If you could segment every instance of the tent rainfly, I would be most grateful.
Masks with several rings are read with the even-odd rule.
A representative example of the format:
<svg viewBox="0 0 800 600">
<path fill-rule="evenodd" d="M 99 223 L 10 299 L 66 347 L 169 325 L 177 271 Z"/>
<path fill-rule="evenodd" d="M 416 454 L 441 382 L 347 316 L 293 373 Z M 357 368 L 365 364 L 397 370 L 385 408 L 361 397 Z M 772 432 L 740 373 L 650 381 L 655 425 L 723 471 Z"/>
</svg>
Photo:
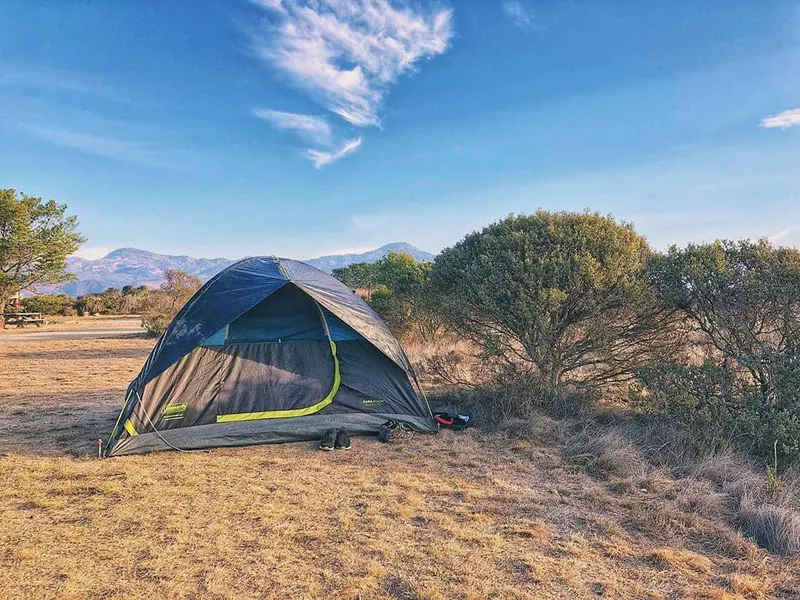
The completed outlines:
<svg viewBox="0 0 800 600">
<path fill-rule="evenodd" d="M 255 257 L 236 262 L 207 282 L 178 313 L 154 348 L 138 376 L 129 384 L 123 406 L 105 449 L 107 457 L 169 449 L 194 449 L 307 440 L 321 437 L 327 429 L 343 427 L 355 434 L 375 434 L 381 423 L 391 418 L 419 431 L 435 432 L 430 412 L 407 357 L 383 321 L 361 299 L 334 277 L 301 262 L 276 257 Z"/>
</svg>

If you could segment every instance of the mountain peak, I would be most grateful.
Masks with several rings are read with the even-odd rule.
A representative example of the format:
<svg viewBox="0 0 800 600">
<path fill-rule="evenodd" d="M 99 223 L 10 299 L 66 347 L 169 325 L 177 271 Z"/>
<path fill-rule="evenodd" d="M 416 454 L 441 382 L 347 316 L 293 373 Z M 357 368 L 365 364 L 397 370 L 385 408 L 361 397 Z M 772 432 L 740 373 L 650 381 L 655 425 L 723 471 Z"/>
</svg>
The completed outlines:
<svg viewBox="0 0 800 600">
<path fill-rule="evenodd" d="M 423 252 L 408 242 L 404 242 L 394 242 L 386 244 L 377 249 L 377 251 L 406 252 Z"/>
<path fill-rule="evenodd" d="M 124 247 L 113 250 L 100 260 L 109 259 L 127 258 L 133 256 L 141 256 L 148 257 L 155 256 L 155 253 L 137 248 L 129 247 Z"/>
</svg>

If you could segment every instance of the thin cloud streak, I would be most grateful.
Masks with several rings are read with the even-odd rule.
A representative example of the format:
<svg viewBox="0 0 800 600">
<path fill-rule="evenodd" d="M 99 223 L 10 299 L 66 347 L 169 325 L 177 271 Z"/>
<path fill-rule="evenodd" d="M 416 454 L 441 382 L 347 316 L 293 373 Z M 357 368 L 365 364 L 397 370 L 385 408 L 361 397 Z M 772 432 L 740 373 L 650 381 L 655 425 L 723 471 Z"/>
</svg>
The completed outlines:
<svg viewBox="0 0 800 600">
<path fill-rule="evenodd" d="M 779 128 L 783 129 L 800 125 L 800 108 L 783 111 L 776 115 L 765 118 L 760 123 L 761 127 L 766 128 Z"/>
<path fill-rule="evenodd" d="M 293 131 L 317 144 L 330 145 L 332 137 L 332 130 L 330 124 L 323 117 L 266 109 L 255 109 L 251 112 L 256 116 L 269 122 L 276 128 L 283 131 Z"/>
<path fill-rule="evenodd" d="M 502 3 L 502 9 L 506 17 L 516 26 L 524 31 L 531 31 L 535 26 L 535 15 L 533 11 L 525 6 L 520 0 L 504 0 Z"/>
<path fill-rule="evenodd" d="M 772 235 L 768 238 L 770 242 L 776 242 L 789 236 L 793 231 L 793 229 L 788 229 L 776 233 Z"/>
<path fill-rule="evenodd" d="M 361 137 L 347 141 L 339 150 L 332 152 L 322 151 L 311 149 L 307 150 L 307 155 L 312 161 L 316 169 L 320 169 L 325 166 L 333 163 L 356 151 L 362 145 L 362 139 Z"/>
<path fill-rule="evenodd" d="M 0 89 L 14 89 L 30 91 L 57 92 L 63 92 L 83 94 L 89 94 L 112 100 L 118 100 L 122 97 L 109 85 L 93 76 L 78 72 L 61 69 L 45 67 L 40 65 L 0 62 Z"/>
<path fill-rule="evenodd" d="M 122 162 L 162 169 L 174 169 L 180 166 L 175 161 L 181 159 L 174 151 L 170 152 L 163 148 L 149 144 L 134 142 L 62 128 L 31 126 L 20 126 L 21 130 L 36 138 L 59 147 L 66 148 Z"/>
<path fill-rule="evenodd" d="M 8 62 L 0 62 L 0 93 L 11 93 L 24 98 L 34 98 L 50 100 L 57 99 L 62 103 L 68 103 L 77 97 L 87 97 L 114 105 L 121 105 L 148 108 L 158 107 L 160 103 L 142 99 L 136 91 L 131 92 L 127 89 L 119 89 L 103 76 L 89 72 L 85 72 L 49 67 L 34 63 Z"/>
</svg>

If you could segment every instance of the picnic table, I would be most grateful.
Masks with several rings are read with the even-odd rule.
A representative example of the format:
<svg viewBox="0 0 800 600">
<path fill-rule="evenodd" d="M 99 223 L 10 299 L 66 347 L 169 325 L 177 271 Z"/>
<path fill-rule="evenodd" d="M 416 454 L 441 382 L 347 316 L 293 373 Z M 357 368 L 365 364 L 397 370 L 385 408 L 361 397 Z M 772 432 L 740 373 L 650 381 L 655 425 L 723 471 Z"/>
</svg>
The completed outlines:
<svg viewBox="0 0 800 600">
<path fill-rule="evenodd" d="M 24 327 L 29 324 L 33 324 L 39 327 L 45 322 L 42 313 L 34 312 L 30 313 L 16 312 L 8 312 L 0 314 L 0 322 L 4 323 L 4 328 L 10 325 L 15 325 L 18 327 Z"/>
</svg>

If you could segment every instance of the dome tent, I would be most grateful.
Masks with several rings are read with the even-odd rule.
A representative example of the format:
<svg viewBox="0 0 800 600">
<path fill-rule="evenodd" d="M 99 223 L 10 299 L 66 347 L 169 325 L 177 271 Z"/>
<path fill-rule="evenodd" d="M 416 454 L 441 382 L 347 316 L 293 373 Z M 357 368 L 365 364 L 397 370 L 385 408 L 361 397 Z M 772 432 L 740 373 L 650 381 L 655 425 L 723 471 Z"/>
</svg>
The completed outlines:
<svg viewBox="0 0 800 600">
<path fill-rule="evenodd" d="M 333 277 L 302 262 L 274 257 L 251 257 L 233 264 L 207 282 L 183 307 L 156 344 L 138 376 L 129 385 L 122 408 L 105 449 L 107 457 L 166 449 L 192 449 L 318 439 L 327 429 L 343 427 L 356 434 L 376 433 L 381 423 L 390 418 L 419 431 L 434 431 L 430 409 L 415 391 L 416 377 L 407 357 L 387 326 L 362 299 Z"/>
</svg>

